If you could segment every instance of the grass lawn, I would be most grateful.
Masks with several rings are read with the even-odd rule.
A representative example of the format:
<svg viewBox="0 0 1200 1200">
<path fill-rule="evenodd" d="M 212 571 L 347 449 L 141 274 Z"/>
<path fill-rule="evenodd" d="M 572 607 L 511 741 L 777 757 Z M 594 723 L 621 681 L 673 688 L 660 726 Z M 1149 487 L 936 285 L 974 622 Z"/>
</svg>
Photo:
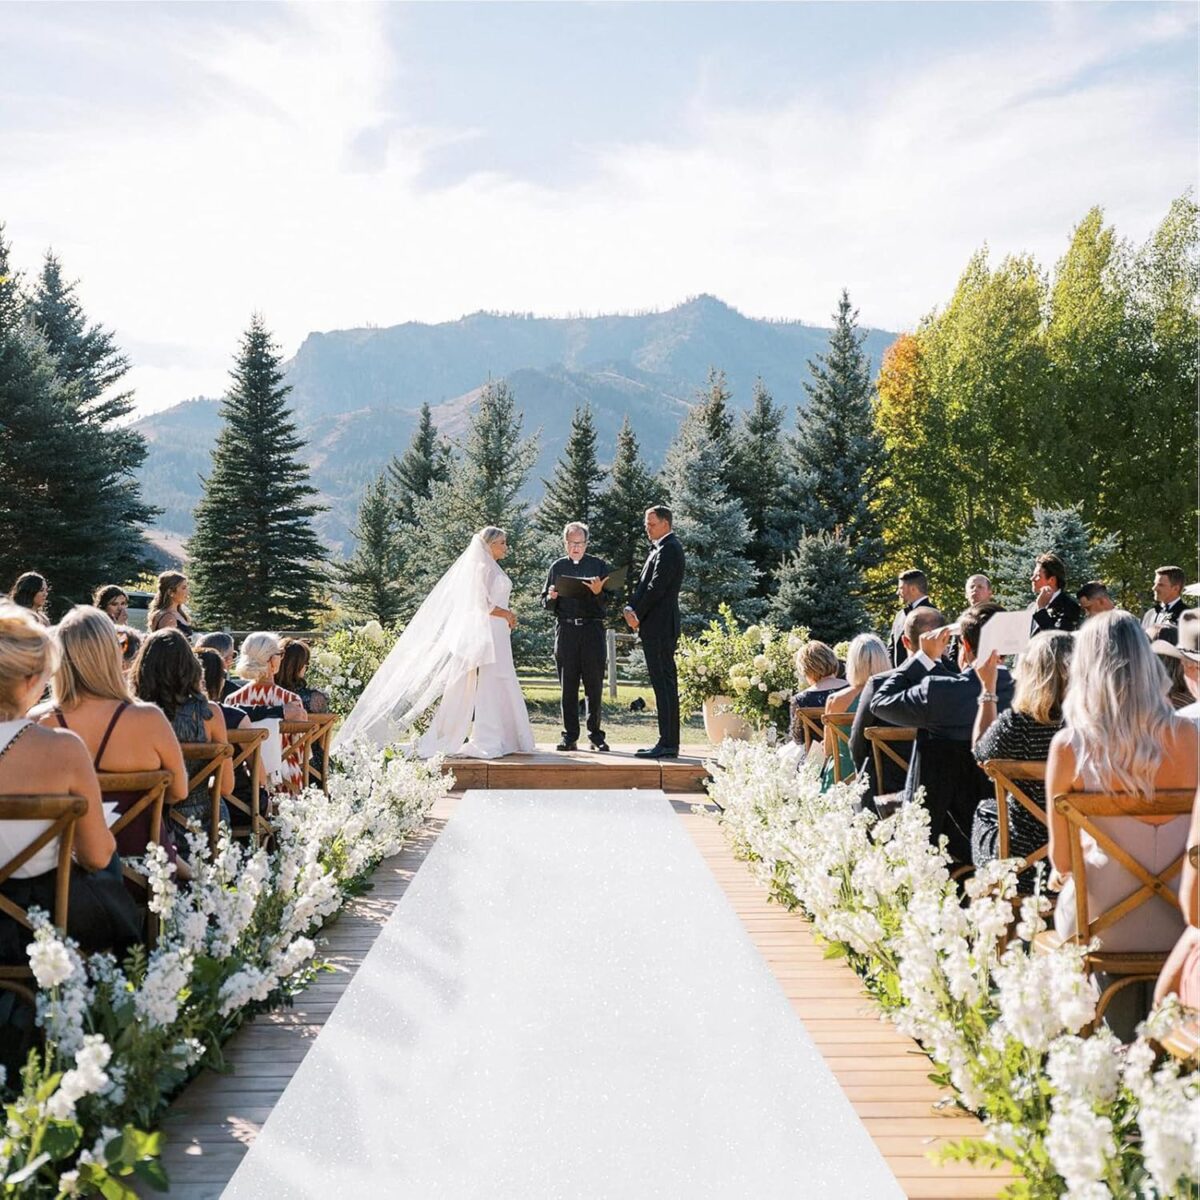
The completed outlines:
<svg viewBox="0 0 1200 1200">
<path fill-rule="evenodd" d="M 649 685 L 619 682 L 617 700 L 610 700 L 606 683 L 603 695 L 603 727 L 609 744 L 653 745 L 657 740 L 657 721 L 654 710 L 653 692 Z M 557 680 L 543 675 L 522 675 L 520 680 L 537 742 L 556 743 L 561 735 L 560 692 Z M 707 743 L 701 715 L 697 714 L 681 725 L 681 743 L 690 745 Z M 645 701 L 647 708 L 640 712 L 631 712 L 628 705 L 638 697 Z M 587 740 L 586 728 L 581 717 L 581 743 Z"/>
</svg>

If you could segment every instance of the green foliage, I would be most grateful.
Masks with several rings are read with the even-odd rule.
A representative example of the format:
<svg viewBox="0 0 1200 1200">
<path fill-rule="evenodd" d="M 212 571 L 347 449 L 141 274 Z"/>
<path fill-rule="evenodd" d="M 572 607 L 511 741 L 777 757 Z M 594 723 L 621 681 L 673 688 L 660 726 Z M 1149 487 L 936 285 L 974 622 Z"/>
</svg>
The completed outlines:
<svg viewBox="0 0 1200 1200">
<path fill-rule="evenodd" d="M 731 495 L 740 502 L 747 517 L 751 533 L 746 555 L 760 572 L 755 594 L 766 597 L 772 585 L 772 573 L 787 545 L 785 535 L 778 527 L 781 513 L 780 502 L 786 477 L 785 444 L 782 432 L 785 410 L 774 401 L 760 378 L 755 385 L 751 410 L 744 414 L 733 433 L 733 454 L 734 468 Z"/>
<path fill-rule="evenodd" d="M 221 406 L 223 425 L 212 454 L 212 468 L 195 514 L 195 532 L 187 543 L 196 611 L 208 625 L 245 629 L 306 627 L 318 609 L 323 549 L 311 522 L 324 509 L 310 499 L 316 494 L 300 455 L 305 450 L 286 402 L 290 388 L 284 384 L 280 353 L 260 315 L 255 315 L 242 339 L 230 386 Z"/>
<path fill-rule="evenodd" d="M 641 459 L 638 441 L 626 416 L 618 433 L 614 457 L 609 472 L 609 486 L 596 498 L 594 522 L 591 529 L 591 542 L 596 552 L 616 567 L 629 566 L 629 575 L 624 593 L 610 604 L 613 622 L 623 629 L 624 622 L 620 614 L 636 585 L 648 548 L 644 527 L 645 510 L 658 502 L 659 487 Z"/>
<path fill-rule="evenodd" d="M 751 619 L 758 614 L 762 604 L 752 596 L 758 573 L 743 551 L 750 539 L 750 527 L 740 503 L 729 495 L 723 480 L 721 443 L 713 435 L 709 411 L 697 405 L 689 413 L 667 455 L 663 476 L 674 517 L 674 528 L 687 556 L 687 571 L 680 597 L 684 630 L 698 630 L 716 617 L 722 604 L 729 604 L 740 617 Z"/>
<path fill-rule="evenodd" d="M 833 645 L 867 630 L 868 618 L 863 599 L 863 581 L 851 547 L 839 531 L 801 535 L 796 546 L 776 571 L 777 590 L 768 607 L 768 617 L 782 628 L 805 626 L 811 631 L 812 637 Z"/>
<path fill-rule="evenodd" d="M 1030 581 L 1036 556 L 1045 553 L 1054 553 L 1063 560 L 1067 575 L 1067 589 L 1073 592 L 1085 582 L 1097 576 L 1097 562 L 1113 552 L 1117 540 L 1111 536 L 1097 540 L 1077 507 L 1061 509 L 1046 509 L 1035 507 L 1032 519 L 1019 538 L 1011 541 L 998 541 L 992 545 L 989 573 L 997 601 L 1010 609 L 1023 608 L 1033 601 Z"/>
<path fill-rule="evenodd" d="M 356 540 L 354 553 L 338 570 L 338 580 L 343 589 L 342 601 L 353 619 L 364 621 L 372 619 L 389 625 L 400 617 L 405 601 L 401 589 L 401 567 L 393 495 L 382 472 L 368 487 L 361 502 L 354 536 Z"/>
<path fill-rule="evenodd" d="M 310 686 L 320 689 L 327 695 L 331 712 L 345 717 L 352 710 L 365 688 L 395 643 L 401 631 L 400 627 L 385 628 L 376 620 L 369 620 L 362 626 L 338 630 L 320 643 L 312 652 L 308 678 Z"/>
<path fill-rule="evenodd" d="M 394 500 L 396 520 L 403 526 L 413 526 L 418 501 L 429 498 L 434 483 L 445 483 L 449 477 L 452 449 L 448 442 L 440 438 L 433 423 L 430 406 L 427 402 L 422 404 L 417 428 L 403 455 L 392 460 L 387 469 Z"/>
<path fill-rule="evenodd" d="M 546 491 L 537 511 L 536 522 L 539 529 L 550 537 L 561 538 L 564 526 L 571 521 L 580 521 L 590 526 L 593 520 L 599 490 L 605 474 L 598 464 L 596 431 L 590 405 L 575 408 L 567 441 L 551 481 L 543 481 Z"/>
<path fill-rule="evenodd" d="M 147 563 L 140 527 L 156 513 L 143 502 L 134 473 L 147 455 L 144 438 L 123 422 L 132 407 L 132 393 L 115 390 L 129 368 L 110 332 L 86 320 L 72 284 L 63 281 L 58 260 L 49 254 L 31 295 L 27 297 L 9 262 L 9 250 L 0 225 L 0 479 L 0 587 L 6 589 L 23 570 L 38 570 L 52 581 L 51 609 L 60 614 L 72 602 L 88 600 L 97 584 L 134 574 Z"/>
</svg>

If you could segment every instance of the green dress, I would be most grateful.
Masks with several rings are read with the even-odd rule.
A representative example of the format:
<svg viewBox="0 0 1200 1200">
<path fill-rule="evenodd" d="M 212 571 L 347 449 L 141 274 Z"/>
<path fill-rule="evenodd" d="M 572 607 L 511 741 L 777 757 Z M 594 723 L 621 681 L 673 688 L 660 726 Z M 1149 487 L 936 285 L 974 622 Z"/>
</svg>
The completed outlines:
<svg viewBox="0 0 1200 1200">
<path fill-rule="evenodd" d="M 840 760 L 842 780 L 848 779 L 855 769 L 848 744 L 838 737 L 835 742 Z M 829 757 L 825 762 L 822 772 L 822 792 L 827 790 L 835 783 L 833 758 Z M 853 699 L 845 712 L 850 713 L 856 712 L 861 693 L 861 688 L 859 692 Z"/>
</svg>

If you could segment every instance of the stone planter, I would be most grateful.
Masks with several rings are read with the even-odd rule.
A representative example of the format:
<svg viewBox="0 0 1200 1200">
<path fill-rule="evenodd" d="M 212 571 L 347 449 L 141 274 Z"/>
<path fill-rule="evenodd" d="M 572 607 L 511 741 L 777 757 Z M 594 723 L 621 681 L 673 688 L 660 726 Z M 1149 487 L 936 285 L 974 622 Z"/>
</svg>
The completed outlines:
<svg viewBox="0 0 1200 1200">
<path fill-rule="evenodd" d="M 746 740 L 750 738 L 754 727 L 742 717 L 730 710 L 731 698 L 727 696 L 715 696 L 704 701 L 703 708 L 703 719 L 706 736 L 713 745 L 718 745 L 727 738 L 738 740 Z"/>
</svg>

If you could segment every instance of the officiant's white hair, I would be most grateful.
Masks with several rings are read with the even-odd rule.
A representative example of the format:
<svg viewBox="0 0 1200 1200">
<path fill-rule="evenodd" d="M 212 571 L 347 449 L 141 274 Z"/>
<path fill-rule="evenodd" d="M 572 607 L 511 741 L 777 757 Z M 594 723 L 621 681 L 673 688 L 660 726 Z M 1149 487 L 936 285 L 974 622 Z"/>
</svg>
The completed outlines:
<svg viewBox="0 0 1200 1200">
<path fill-rule="evenodd" d="M 585 523 L 577 521 L 572 521 L 565 525 L 563 531 L 564 540 L 573 532 L 581 533 L 586 542 L 590 536 L 590 532 L 588 527 Z"/>
<path fill-rule="evenodd" d="M 491 545 L 503 538 L 506 538 L 506 531 L 502 528 L 491 526 L 486 526 L 479 531 L 478 536 L 485 545 Z"/>
</svg>

